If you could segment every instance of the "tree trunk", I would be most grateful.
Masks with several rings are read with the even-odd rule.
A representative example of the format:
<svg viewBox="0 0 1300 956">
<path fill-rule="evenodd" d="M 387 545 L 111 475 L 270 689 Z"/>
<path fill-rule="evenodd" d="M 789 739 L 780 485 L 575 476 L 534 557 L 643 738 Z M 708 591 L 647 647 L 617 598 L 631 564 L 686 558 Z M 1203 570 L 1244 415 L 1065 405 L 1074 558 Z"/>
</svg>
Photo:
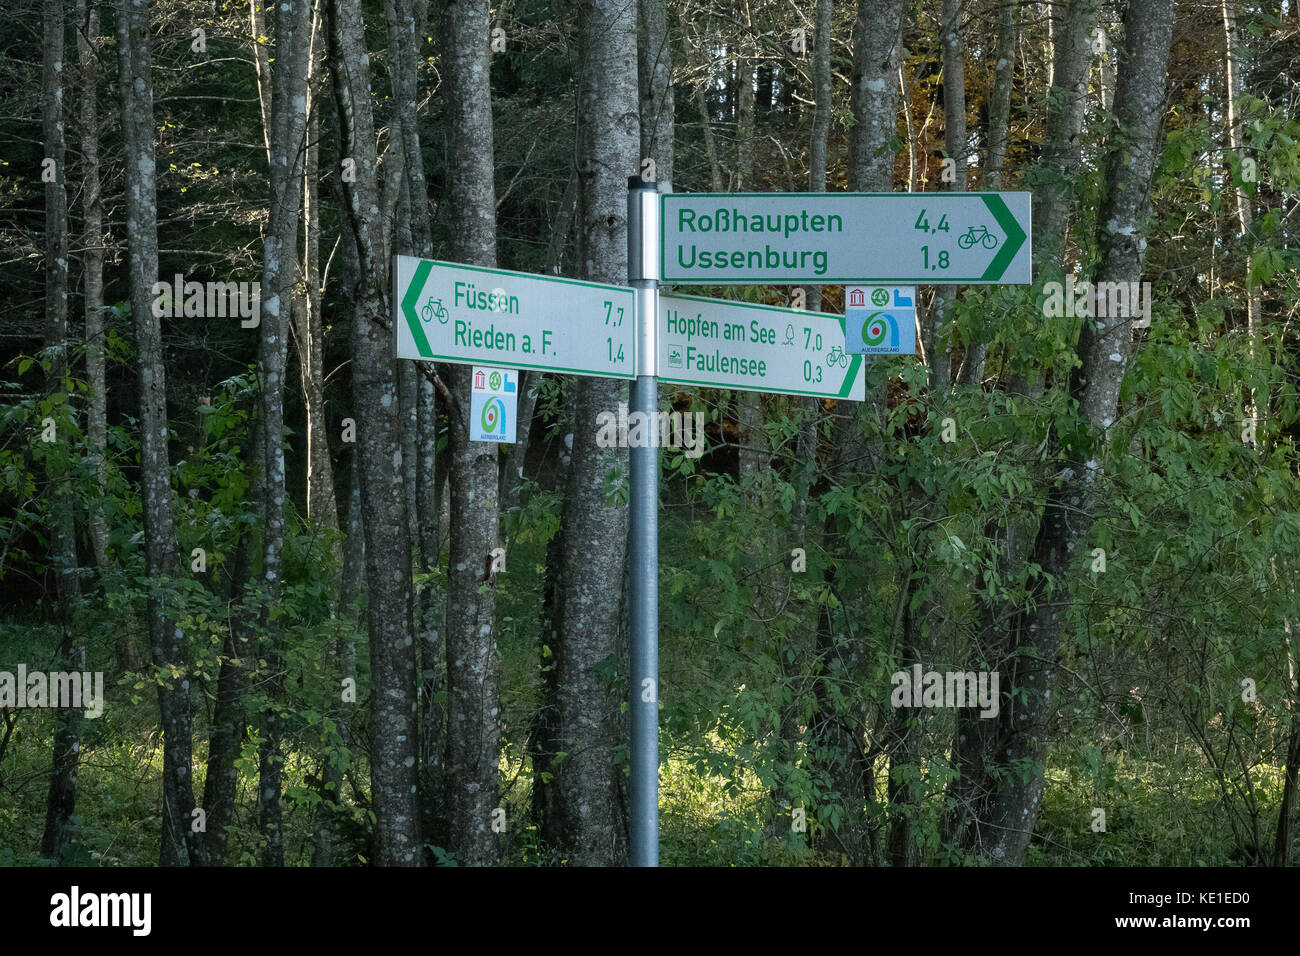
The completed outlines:
<svg viewBox="0 0 1300 956">
<path fill-rule="evenodd" d="M 266 149 L 269 157 L 271 146 L 271 118 L 272 100 L 270 54 L 265 39 L 268 33 L 262 8 L 262 0 L 249 0 L 250 10 L 250 19 L 259 106 Z"/>
<path fill-rule="evenodd" d="M 1014 81 L 1014 63 L 1018 12 L 1018 0 L 995 0 L 997 4 L 997 28 L 993 87 L 989 94 L 989 118 L 987 140 L 987 153 L 984 170 L 984 187 L 992 192 L 1002 189 L 1010 121 L 1011 94 Z M 988 332 L 984 328 L 972 329 L 971 337 L 957 377 L 958 384 L 979 386 L 984 378 L 988 347 Z"/>
<path fill-rule="evenodd" d="M 1236 23 L 1235 0 L 1220 0 L 1225 37 L 1226 85 L 1226 122 L 1229 148 L 1236 153 L 1239 159 L 1244 159 L 1241 122 L 1237 112 L 1242 91 L 1242 70 L 1239 51 L 1240 41 Z M 1253 281 L 1251 256 L 1247 255 L 1245 281 L 1247 304 L 1247 338 L 1250 356 L 1255 357 L 1262 303 L 1261 290 Z M 1233 189 L 1238 225 L 1243 245 L 1249 247 L 1253 216 L 1250 195 L 1244 185 L 1244 178 L 1238 173 L 1239 184 Z M 1247 419 L 1253 436 L 1259 424 L 1260 415 L 1253 387 L 1247 403 Z"/>
<path fill-rule="evenodd" d="M 718 154 L 715 135 L 712 128 L 707 96 L 705 88 L 701 86 L 696 88 L 695 95 L 697 108 L 700 114 L 707 157 L 709 162 L 711 187 L 713 192 L 721 192 L 725 190 Z"/>
<path fill-rule="evenodd" d="M 1281 867 L 1289 864 L 1293 827 L 1293 816 L 1296 802 L 1297 786 L 1300 782 L 1300 684 L 1291 618 L 1284 614 L 1283 621 L 1285 640 L 1288 696 L 1285 704 L 1290 714 L 1283 791 L 1279 806 L 1273 852 L 1273 865 Z M 1294 602 L 1295 588 L 1289 562 L 1284 561 L 1284 573 L 1279 583 L 1275 563 L 1273 569 L 1274 584 L 1280 583 Z"/>
<path fill-rule="evenodd" d="M 1048 138 L 1036 167 L 1029 173 L 1033 189 L 1033 262 L 1035 280 L 1064 275 L 1067 231 L 1074 200 L 1071 185 L 1081 158 L 1081 137 L 1090 49 L 1088 37 L 1096 16 L 1092 0 L 1069 0 L 1062 23 L 1049 19 L 1053 37 L 1046 129 Z M 987 769 L 998 766 L 1003 756 L 997 744 L 999 729 L 973 711 L 958 710 L 951 758 L 959 774 L 949 786 L 949 798 L 955 808 L 944 827 L 965 850 L 986 854 L 999 834 L 988 827 L 989 806 L 997 788 Z M 1014 656 L 1015 636 L 1010 625 L 1015 610 L 997 601 L 980 599 L 980 646 L 971 654 L 973 660 L 1004 675 L 1003 687 Z M 1005 546 L 997 556 L 997 572 L 1002 579 L 1017 579 L 1033 551 L 1038 525 L 1034 518 L 1009 517 L 1003 531 Z M 1023 391 L 1035 398 L 1042 393 L 1042 374 L 1033 375 Z M 998 536 L 996 524 L 986 529 L 986 538 Z"/>
<path fill-rule="evenodd" d="M 852 105 L 854 124 L 849 145 L 849 169 L 852 188 L 861 192 L 893 192 L 895 153 L 889 146 L 897 134 L 899 87 L 896 80 L 902 59 L 902 33 L 903 5 L 901 0 L 859 0 L 855 30 Z M 886 413 L 885 379 L 868 369 L 866 400 L 851 413 L 855 435 L 865 432 L 873 437 L 866 442 L 867 466 L 873 469 L 881 463 L 881 435 Z"/>
<path fill-rule="evenodd" d="M 319 145 L 321 108 L 325 100 L 323 87 L 325 42 L 323 0 L 315 0 L 312 6 L 310 47 L 306 96 L 307 119 L 303 166 L 303 203 L 304 245 L 302 267 L 305 295 L 294 298 L 299 364 L 306 418 L 307 464 L 306 506 L 308 520 L 325 531 L 338 531 L 339 524 L 324 394 L 325 371 L 324 362 L 325 328 L 320 268 L 321 207 L 319 200 Z M 341 549 L 336 541 L 332 549 L 336 560 L 341 559 Z"/>
<path fill-rule="evenodd" d="M 255 554 L 259 545 L 258 534 L 252 528 L 241 532 L 232 573 L 233 586 L 230 601 L 229 628 L 223 644 L 216 696 L 211 723 L 203 798 L 205 831 L 200 842 L 202 864 L 209 866 L 225 865 L 229 830 L 235 816 L 240 772 L 237 765 L 247 733 L 248 720 L 247 703 L 249 676 L 258 654 L 258 598 L 252 577 Z M 265 500 L 265 443 L 262 439 L 262 422 L 254 424 L 247 469 L 250 500 L 256 502 L 259 516 Z"/>
<path fill-rule="evenodd" d="M 641 159 L 651 158 L 655 162 L 655 181 L 671 183 L 674 169 L 675 115 L 672 51 L 665 0 L 639 0 L 640 30 L 638 36 L 638 77 L 640 101 L 640 123 Z"/>
<path fill-rule="evenodd" d="M 330 0 L 331 57 L 342 147 L 340 157 L 355 161 L 355 180 L 341 183 L 347 200 L 351 232 L 357 248 L 359 284 L 353 302 L 353 369 L 369 610 L 371 669 L 371 759 L 372 805 L 376 815 L 375 862 L 380 865 L 418 865 L 422 856 L 417 795 L 417 725 L 411 565 L 397 413 L 397 377 L 387 305 L 388 265 L 376 178 L 377 168 L 367 52 L 359 0 Z"/>
<path fill-rule="evenodd" d="M 63 392 L 68 371 L 68 229 L 66 183 L 66 145 L 63 103 L 64 81 L 63 75 L 65 16 L 62 0 L 44 0 L 42 13 L 44 38 L 42 92 L 43 133 L 46 159 L 53 161 L 54 180 L 45 184 L 45 291 L 46 345 L 54 351 L 49 382 L 51 392 Z M 58 615 L 61 632 L 60 659 L 64 671 L 81 673 L 85 663 L 85 642 L 78 625 L 77 612 L 80 601 L 75 522 L 75 498 L 71 488 L 72 470 L 68 466 L 46 470 L 53 487 L 50 504 Z M 82 709 L 68 708 L 61 711 L 55 737 L 45 827 L 41 844 L 41 856 L 56 859 L 65 841 L 65 832 L 76 803 Z"/>
<path fill-rule="evenodd" d="M 564 754 L 552 753 L 549 768 L 553 774 L 544 803 L 548 810 L 544 830 L 577 865 L 622 865 L 627 857 L 627 832 L 620 794 L 621 768 L 614 763 L 620 741 L 620 711 L 626 688 L 606 675 L 607 662 L 618 661 L 621 615 L 620 595 L 627 553 L 627 508 L 606 496 L 606 482 L 611 471 L 626 482 L 627 449 L 602 449 L 596 443 L 598 412 L 616 410 L 627 389 L 622 382 L 583 377 L 575 382 L 573 450 L 566 490 L 560 579 L 555 594 L 554 745 Z M 625 67 L 636 58 L 636 8 L 613 0 L 582 0 L 579 11 L 581 76 L 579 97 L 580 257 L 586 279 L 622 284 L 627 279 L 627 177 L 638 171 L 639 128 L 637 79 Z"/>
<path fill-rule="evenodd" d="M 1122 134 L 1110 145 L 1104 167 L 1104 197 L 1098 218 L 1099 282 L 1135 282 L 1140 279 L 1149 211 L 1149 192 L 1159 152 L 1159 132 L 1165 112 L 1165 73 L 1172 34 L 1173 0 L 1132 0 L 1125 15 L 1125 38 L 1114 107 Z M 1053 712 L 1050 693 L 1063 636 L 1065 611 L 1059 594 L 1050 601 L 1041 586 L 1015 624 L 1016 660 L 1009 682 L 1012 703 L 999 713 L 999 768 L 1003 772 L 988 811 L 993 832 L 985 848 L 993 864 L 1018 865 L 1023 861 L 1041 804 L 1049 730 Z M 1049 491 L 1031 560 L 1064 588 L 1078 572 L 1100 490 L 1105 441 L 1117 413 L 1120 388 L 1131 347 L 1130 318 L 1112 317 L 1083 321 L 1078 348 L 1081 363 L 1069 385 L 1087 423 L 1100 432 L 1098 440 L 1080 440 L 1064 449 L 1067 467 Z"/>
<path fill-rule="evenodd" d="M 79 119 L 82 168 L 83 253 L 81 257 L 86 345 L 86 372 L 91 391 L 88 406 L 87 438 L 100 496 L 107 495 L 107 395 L 103 311 L 103 265 L 104 261 L 102 207 L 99 160 L 99 115 L 97 99 L 99 89 L 100 21 L 98 0 L 76 0 L 78 62 L 80 70 Z M 110 569 L 107 551 L 109 534 L 103 509 L 97 504 L 90 508 L 89 523 L 93 553 L 101 576 Z"/>
<path fill-rule="evenodd" d="M 449 702 L 446 769 L 450 846 L 460 862 L 486 866 L 498 861 L 499 845 L 492 829 L 492 812 L 497 808 L 500 729 L 499 663 L 496 644 L 495 589 L 491 552 L 498 544 L 498 484 L 497 445 L 469 440 L 469 398 L 472 386 L 472 367 L 458 364 L 450 370 L 451 393 L 457 404 L 452 410 L 451 509 L 456 518 L 451 525 L 446 629 Z M 448 5 L 444 29 L 448 116 L 448 193 L 458 198 L 452 205 L 450 231 L 453 260 L 488 267 L 496 266 L 496 240 L 492 118 L 489 79 L 489 6 L 486 0 L 456 0 Z"/>
<path fill-rule="evenodd" d="M 341 796 L 345 768 L 351 761 L 351 716 L 356 705 L 343 700 L 334 713 L 339 737 L 337 746 L 325 751 L 321 773 L 321 798 L 313 822 L 312 867 L 335 866 L 333 820 L 342 808 Z M 347 534 L 344 545 L 339 604 L 340 616 L 350 625 L 359 624 L 356 604 L 365 567 L 364 540 L 361 512 L 360 486 L 355 454 L 351 460 L 346 523 Z M 335 685 L 341 688 L 343 679 L 356 679 L 355 648 L 349 628 L 334 643 L 331 649 Z"/>
<path fill-rule="evenodd" d="M 956 162 L 955 179 L 952 183 L 941 182 L 940 188 L 948 191 L 965 192 L 968 163 L 967 124 L 965 86 L 964 35 L 962 24 L 963 0 L 942 0 L 941 42 L 942 46 L 942 70 L 946 157 Z M 927 351 L 931 364 L 931 394 L 937 397 L 945 396 L 952 381 L 952 331 L 950 313 L 955 305 L 958 286 L 938 286 L 935 291 L 931 313 L 931 343 L 927 343 Z"/>
<path fill-rule="evenodd" d="M 421 572 L 430 578 L 418 596 L 419 608 L 418 634 L 420 643 L 421 755 L 421 801 L 426 843 L 442 847 L 448 846 L 445 785 L 446 731 L 446 707 L 440 698 L 446 687 L 446 652 L 444 636 L 445 594 L 438 572 L 442 539 L 439 508 L 441 499 L 438 493 L 443 476 L 437 468 L 437 422 L 434 385 L 422 375 L 419 399 L 419 452 L 421 461 L 418 474 L 417 505 L 419 517 Z"/>
<path fill-rule="evenodd" d="M 160 865 L 187 865 L 197 848 L 190 838 L 194 802 L 191 777 L 191 708 L 186 635 L 175 620 L 166 581 L 180 572 L 168 454 L 165 367 L 159 319 L 153 314 L 153 286 L 159 276 L 154 144 L 153 101 L 148 33 L 150 4 L 146 1 L 124 0 L 119 4 L 118 41 L 125 154 L 133 159 L 126 164 L 127 253 L 139 375 L 140 424 L 142 432 L 140 457 L 147 572 L 151 585 L 148 600 L 148 628 L 154 664 L 158 670 L 158 697 L 163 736 L 163 803 Z"/>
<path fill-rule="evenodd" d="M 827 146 L 832 112 L 830 46 L 833 0 L 817 0 L 813 38 L 811 72 L 815 107 L 809 153 L 809 191 L 826 192 Z M 791 510 L 790 544 L 810 552 L 812 543 L 808 537 L 807 513 L 810 493 L 816 475 L 820 434 L 821 400 L 814 396 L 802 396 L 796 402 L 797 416 L 795 495 Z M 798 759 L 800 743 L 799 694 L 808 648 L 806 639 L 794 641 L 795 660 L 788 660 L 784 652 L 778 651 L 783 682 L 792 697 L 781 706 L 777 760 L 793 766 Z M 779 782 L 772 795 L 777 809 L 768 833 L 772 836 L 783 836 L 792 824 L 793 799 Z M 810 285 L 805 303 L 810 311 L 820 311 L 822 303 L 821 285 Z M 794 560 L 791 555 L 783 555 L 784 559 Z"/>
<path fill-rule="evenodd" d="M 259 359 L 263 407 L 265 454 L 265 508 L 262 574 L 266 587 L 266 602 L 261 619 L 269 674 L 267 686 L 269 701 L 261 716 L 263 742 L 259 752 L 259 798 L 261 831 L 266 842 L 261 860 L 265 866 L 283 866 L 280 740 L 282 733 L 278 702 L 283 693 L 283 664 L 274 609 L 282 603 L 282 557 L 286 519 L 286 480 L 284 446 L 284 385 L 291 309 L 297 275 L 298 233 L 302 199 L 303 144 L 306 121 L 307 63 L 311 29 L 310 0 L 281 0 L 274 15 L 276 52 L 271 74 L 271 127 L 268 132 L 271 196 L 269 222 L 264 244 Z"/>
<path fill-rule="evenodd" d="M 1064 269 L 1068 224 L 1075 205 L 1073 185 L 1080 169 L 1082 141 L 1081 134 L 1086 104 L 1087 84 L 1091 54 L 1090 34 L 1096 22 L 1096 0 L 1067 0 L 1064 16 L 1058 24 L 1053 17 L 1053 71 L 1049 87 L 1046 135 L 1041 161 L 1034 173 L 1033 221 L 1032 230 L 1037 279 L 1043 267 Z"/>
<path fill-rule="evenodd" d="M 445 764 L 448 741 L 445 727 L 446 709 L 437 698 L 445 691 L 444 594 L 437 577 L 441 543 L 437 490 L 440 477 L 437 470 L 437 409 L 430 367 L 403 361 L 400 365 L 403 433 L 403 457 L 406 464 L 408 506 L 413 538 L 419 547 L 419 568 L 427 583 L 416 593 L 417 617 L 415 624 L 420 650 L 418 698 L 421 704 L 419 742 L 420 805 L 425 843 L 441 847 L 449 845 L 450 830 L 446 813 Z M 390 55 L 390 76 L 398 108 L 396 118 L 402 172 L 406 230 L 399 239 L 398 251 L 427 259 L 433 255 L 427 190 L 418 122 L 418 51 L 426 14 L 425 0 L 391 0 L 386 6 Z"/>
<path fill-rule="evenodd" d="M 865 666 L 860 647 L 849 645 L 844 634 L 838 632 L 827 608 L 822 610 L 818 622 L 815 647 L 823 667 L 815 683 L 817 711 L 811 731 L 823 764 L 820 768 L 838 793 L 847 813 L 827 839 L 856 865 L 866 865 L 873 861 L 872 837 L 864 810 L 873 798 L 872 765 L 866 754 L 865 725 L 859 710 L 837 711 L 834 686 L 841 681 L 861 681 Z M 849 148 L 850 182 L 860 192 L 893 192 L 895 154 L 889 145 L 896 136 L 899 90 L 896 80 L 902 56 L 903 0 L 859 0 L 854 37 L 854 61 L 851 97 L 854 122 Z M 886 407 L 885 378 L 869 369 L 864 403 L 849 410 L 840 404 L 832 415 L 830 480 L 846 480 L 853 469 L 873 473 L 882 463 L 882 432 Z M 846 557 L 833 514 L 824 525 L 824 548 L 832 560 L 825 574 L 826 587 L 834 590 L 837 578 L 833 561 Z"/>
<path fill-rule="evenodd" d="M 993 88 L 989 95 L 989 123 L 984 178 L 985 188 L 994 192 L 1002 189 L 1010 127 L 1011 94 L 1014 82 L 1015 53 L 1019 8 L 1019 0 L 995 0 L 997 7 L 997 29 Z"/>
</svg>

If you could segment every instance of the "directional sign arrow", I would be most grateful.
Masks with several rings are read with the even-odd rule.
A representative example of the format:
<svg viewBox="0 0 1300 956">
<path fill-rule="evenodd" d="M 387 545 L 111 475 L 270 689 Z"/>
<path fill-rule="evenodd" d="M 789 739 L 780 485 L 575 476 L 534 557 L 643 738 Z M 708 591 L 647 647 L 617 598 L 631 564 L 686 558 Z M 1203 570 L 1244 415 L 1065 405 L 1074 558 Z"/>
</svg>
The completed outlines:
<svg viewBox="0 0 1300 956">
<path fill-rule="evenodd" d="M 834 398 L 861 401 L 866 396 L 863 356 L 845 354 L 844 316 L 690 296 L 661 295 L 659 309 L 659 378 L 661 382 Z"/>
<path fill-rule="evenodd" d="M 464 364 L 532 369 L 603 377 L 634 378 L 636 365 L 635 294 L 631 288 L 399 256 L 394 259 L 394 301 L 400 304 L 394 323 L 397 357 Z"/>
<path fill-rule="evenodd" d="M 783 283 L 848 284 L 861 282 L 935 284 L 982 283 L 1027 283 L 1031 281 L 1031 197 L 1029 192 L 832 194 L 828 193 L 666 194 L 662 196 L 661 264 L 664 283 L 708 285 Z"/>
<path fill-rule="evenodd" d="M 1002 194 L 992 193 L 978 194 L 1005 234 L 1005 239 L 980 280 L 985 283 L 1013 282 L 1016 280 L 1004 279 L 1010 265 L 1028 238 L 1026 230 L 1021 228 L 1016 218 L 1007 206 Z M 1021 193 L 1016 195 L 1026 196 L 1031 194 Z"/>
</svg>

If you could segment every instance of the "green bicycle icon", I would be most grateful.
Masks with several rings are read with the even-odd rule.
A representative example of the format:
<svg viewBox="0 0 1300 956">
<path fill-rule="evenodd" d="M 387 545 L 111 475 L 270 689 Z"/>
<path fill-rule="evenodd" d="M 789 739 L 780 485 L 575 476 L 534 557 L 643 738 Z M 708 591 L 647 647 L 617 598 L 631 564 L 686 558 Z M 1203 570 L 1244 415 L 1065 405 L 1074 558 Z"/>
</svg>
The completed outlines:
<svg viewBox="0 0 1300 956">
<path fill-rule="evenodd" d="M 831 349 L 826 359 L 826 363 L 829 367 L 842 366 L 847 368 L 850 362 L 849 355 L 845 353 L 837 346 Z"/>
<path fill-rule="evenodd" d="M 435 299 L 431 298 L 425 305 L 421 312 L 421 318 L 426 323 L 431 322 L 435 316 L 441 324 L 446 324 L 449 318 L 449 312 L 442 304 L 441 299 Z"/>
<path fill-rule="evenodd" d="M 988 231 L 987 226 L 976 227 L 972 225 L 965 234 L 958 238 L 958 246 L 963 249 L 970 249 L 978 242 L 986 248 L 991 250 L 997 247 L 998 239 Z"/>
</svg>

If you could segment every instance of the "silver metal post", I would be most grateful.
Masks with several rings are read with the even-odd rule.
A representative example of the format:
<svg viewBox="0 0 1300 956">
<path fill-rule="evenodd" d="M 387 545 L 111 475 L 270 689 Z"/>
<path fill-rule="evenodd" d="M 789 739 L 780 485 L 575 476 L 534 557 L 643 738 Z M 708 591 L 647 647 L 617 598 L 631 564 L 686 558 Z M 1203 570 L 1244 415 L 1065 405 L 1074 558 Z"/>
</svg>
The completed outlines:
<svg viewBox="0 0 1300 956">
<path fill-rule="evenodd" d="M 633 866 L 658 866 L 658 523 L 657 330 L 659 287 L 660 202 L 655 185 L 630 176 L 628 199 L 628 280 L 636 295 L 637 351 L 630 415 L 639 412 L 647 416 L 642 434 L 651 437 L 643 446 L 630 448 L 630 501 L 629 556 L 631 575 L 631 633 L 630 730 L 631 862 Z"/>
</svg>

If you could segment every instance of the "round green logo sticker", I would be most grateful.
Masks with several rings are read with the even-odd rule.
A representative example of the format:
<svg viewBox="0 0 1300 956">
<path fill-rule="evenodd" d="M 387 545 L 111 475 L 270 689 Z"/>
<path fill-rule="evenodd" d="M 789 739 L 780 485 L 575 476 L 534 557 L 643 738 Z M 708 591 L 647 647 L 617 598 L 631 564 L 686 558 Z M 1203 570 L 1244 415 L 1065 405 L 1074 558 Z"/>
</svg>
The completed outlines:
<svg viewBox="0 0 1300 956">
<path fill-rule="evenodd" d="M 878 288 L 874 290 L 871 297 L 873 304 L 879 307 L 887 305 L 889 301 L 889 294 L 887 290 Z"/>
</svg>

